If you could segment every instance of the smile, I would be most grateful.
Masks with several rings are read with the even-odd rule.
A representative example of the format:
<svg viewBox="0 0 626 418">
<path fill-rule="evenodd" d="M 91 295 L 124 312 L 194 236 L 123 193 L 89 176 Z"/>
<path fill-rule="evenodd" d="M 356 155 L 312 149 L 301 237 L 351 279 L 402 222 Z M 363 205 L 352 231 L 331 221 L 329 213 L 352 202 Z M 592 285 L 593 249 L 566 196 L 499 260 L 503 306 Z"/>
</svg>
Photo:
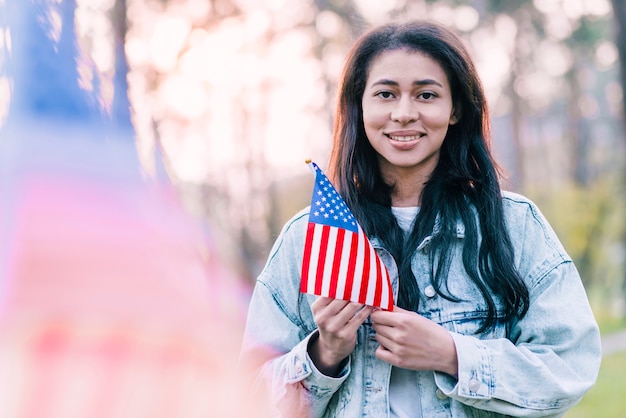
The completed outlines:
<svg viewBox="0 0 626 418">
<path fill-rule="evenodd" d="M 394 141 L 403 142 L 407 142 L 414 141 L 419 139 L 424 135 L 413 135 L 407 136 L 389 135 L 385 135 L 389 138 Z"/>
</svg>

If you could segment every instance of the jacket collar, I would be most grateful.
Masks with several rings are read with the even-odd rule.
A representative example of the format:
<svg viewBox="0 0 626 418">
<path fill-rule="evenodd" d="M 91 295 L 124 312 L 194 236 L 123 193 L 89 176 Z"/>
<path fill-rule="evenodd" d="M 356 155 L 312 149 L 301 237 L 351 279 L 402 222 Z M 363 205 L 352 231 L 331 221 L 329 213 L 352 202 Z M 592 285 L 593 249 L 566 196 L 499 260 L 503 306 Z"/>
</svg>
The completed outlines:
<svg viewBox="0 0 626 418">
<path fill-rule="evenodd" d="M 417 247 L 417 251 L 423 250 L 432 240 L 433 236 L 437 235 L 441 230 L 441 225 L 440 216 L 437 216 L 434 227 L 432 233 L 424 238 Z M 456 237 L 459 239 L 463 239 L 465 236 L 465 227 L 463 223 L 459 220 L 457 220 L 455 231 Z M 373 236 L 375 237 L 368 237 L 372 246 L 378 249 L 384 249 L 385 247 L 379 237 Z"/>
</svg>

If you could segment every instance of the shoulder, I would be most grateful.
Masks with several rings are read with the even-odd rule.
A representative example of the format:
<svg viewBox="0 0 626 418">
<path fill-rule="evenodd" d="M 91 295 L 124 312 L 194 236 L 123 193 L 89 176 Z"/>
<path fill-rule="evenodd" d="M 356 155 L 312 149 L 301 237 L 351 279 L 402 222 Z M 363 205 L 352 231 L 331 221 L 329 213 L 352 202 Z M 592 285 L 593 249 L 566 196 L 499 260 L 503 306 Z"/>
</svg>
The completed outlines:
<svg viewBox="0 0 626 418">
<path fill-rule="evenodd" d="M 271 249 L 265 266 L 261 275 L 263 275 L 272 270 L 271 266 L 279 265 L 285 267 L 289 266 L 293 267 L 293 262 L 301 259 L 301 254 L 304 247 L 308 222 L 308 215 L 311 207 L 306 207 L 295 214 L 284 224 Z"/>
<path fill-rule="evenodd" d="M 548 230 L 552 233 L 552 229 L 548 221 L 543 214 L 537 204 L 527 197 L 518 193 L 507 191 L 502 191 L 502 199 L 504 214 L 508 224 L 511 226 L 516 225 L 523 225 L 528 226 L 529 223 L 536 224 L 536 226 L 543 230 Z"/>
<path fill-rule="evenodd" d="M 507 227 L 521 273 L 529 274 L 532 282 L 539 280 L 548 272 L 560 264 L 571 261 L 557 235 L 537 205 L 528 197 L 512 192 L 506 191 L 502 193 L 504 214 Z"/>
<path fill-rule="evenodd" d="M 280 241 L 287 238 L 290 239 L 296 239 L 302 235 L 302 239 L 306 233 L 306 229 L 308 222 L 308 217 L 310 210 L 310 206 L 308 206 L 295 213 L 290 219 L 286 221 L 282 228 L 280 233 L 277 238 L 276 242 Z"/>
<path fill-rule="evenodd" d="M 502 193 L 503 203 L 505 207 L 505 210 L 533 210 L 538 209 L 537 205 L 533 201 L 527 197 L 518 193 L 510 191 L 503 190 Z"/>
</svg>

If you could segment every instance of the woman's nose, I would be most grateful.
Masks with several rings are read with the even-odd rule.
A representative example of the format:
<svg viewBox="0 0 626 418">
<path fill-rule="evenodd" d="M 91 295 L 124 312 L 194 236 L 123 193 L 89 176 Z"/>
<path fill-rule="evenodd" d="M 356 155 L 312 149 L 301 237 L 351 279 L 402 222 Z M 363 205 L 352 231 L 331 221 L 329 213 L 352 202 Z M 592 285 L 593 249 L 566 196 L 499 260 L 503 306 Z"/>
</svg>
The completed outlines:
<svg viewBox="0 0 626 418">
<path fill-rule="evenodd" d="M 416 121 L 419 117 L 419 114 L 416 103 L 415 103 L 409 98 L 404 98 L 404 97 L 397 101 L 395 106 L 392 110 L 391 115 L 391 119 L 396 122 L 403 124 L 405 124 Z"/>
</svg>

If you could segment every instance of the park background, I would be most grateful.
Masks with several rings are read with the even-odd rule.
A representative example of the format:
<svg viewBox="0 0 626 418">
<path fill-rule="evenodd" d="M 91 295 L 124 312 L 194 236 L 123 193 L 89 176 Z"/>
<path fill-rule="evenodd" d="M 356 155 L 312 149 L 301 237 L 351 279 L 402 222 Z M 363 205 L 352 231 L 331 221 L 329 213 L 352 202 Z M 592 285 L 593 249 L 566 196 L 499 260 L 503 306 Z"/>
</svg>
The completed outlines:
<svg viewBox="0 0 626 418">
<path fill-rule="evenodd" d="M 329 152 L 336 86 L 345 55 L 355 37 L 375 24 L 394 19 L 432 19 L 450 26 L 462 37 L 475 60 L 487 94 L 492 115 L 492 148 L 506 175 L 503 187 L 529 196 L 540 206 L 578 267 L 606 342 L 626 330 L 626 126 L 623 94 L 626 83 L 626 4 L 621 0 L 469 0 L 262 0 L 0 0 L 0 152 L 2 167 L 0 319 L 5 330 L 0 360 L 13 365 L 0 386 L 6 416 L 57 416 L 24 406 L 31 397 L 78 416 L 97 390 L 76 382 L 54 396 L 43 397 L 41 388 L 57 385 L 63 376 L 83 381 L 90 364 L 117 365 L 119 374 L 90 376 L 93 388 L 125 380 L 138 349 L 171 356 L 144 363 L 138 375 L 147 380 L 156 369 L 170 386 L 193 366 L 206 372 L 196 387 L 213 387 L 209 376 L 227 372 L 198 353 L 204 349 L 231 361 L 241 332 L 251 288 L 283 223 L 310 200 L 312 177 L 303 161 L 311 158 L 324 168 Z M 626 350 L 607 346 L 598 384 L 566 417 L 619 417 L 626 409 Z M 187 346 L 170 351 L 177 323 L 156 332 L 154 324 L 175 315 L 185 325 Z M 115 411 L 100 416 L 132 416 L 145 405 L 130 395 Z M 88 341 L 101 351 L 76 351 L 81 342 Z M 87 282 L 83 291 L 66 298 L 66 288 L 79 288 Z M 123 254 L 127 263 L 111 266 L 109 260 Z M 31 362 L 51 368 L 43 378 Z M 194 417 L 207 405 L 184 409 Z M 164 400 L 174 410 L 183 397 Z M 84 362 L 78 370 L 71 359 L 78 355 Z M 5 382 L 22 375 L 16 387 Z M 99 203 L 87 207 L 84 202 L 93 197 Z M 80 296 L 96 303 L 76 303 Z M 186 396 L 201 396 L 197 388 Z M 150 342 L 136 336 L 150 334 Z M 58 401 L 63 397 L 83 402 Z"/>
</svg>

